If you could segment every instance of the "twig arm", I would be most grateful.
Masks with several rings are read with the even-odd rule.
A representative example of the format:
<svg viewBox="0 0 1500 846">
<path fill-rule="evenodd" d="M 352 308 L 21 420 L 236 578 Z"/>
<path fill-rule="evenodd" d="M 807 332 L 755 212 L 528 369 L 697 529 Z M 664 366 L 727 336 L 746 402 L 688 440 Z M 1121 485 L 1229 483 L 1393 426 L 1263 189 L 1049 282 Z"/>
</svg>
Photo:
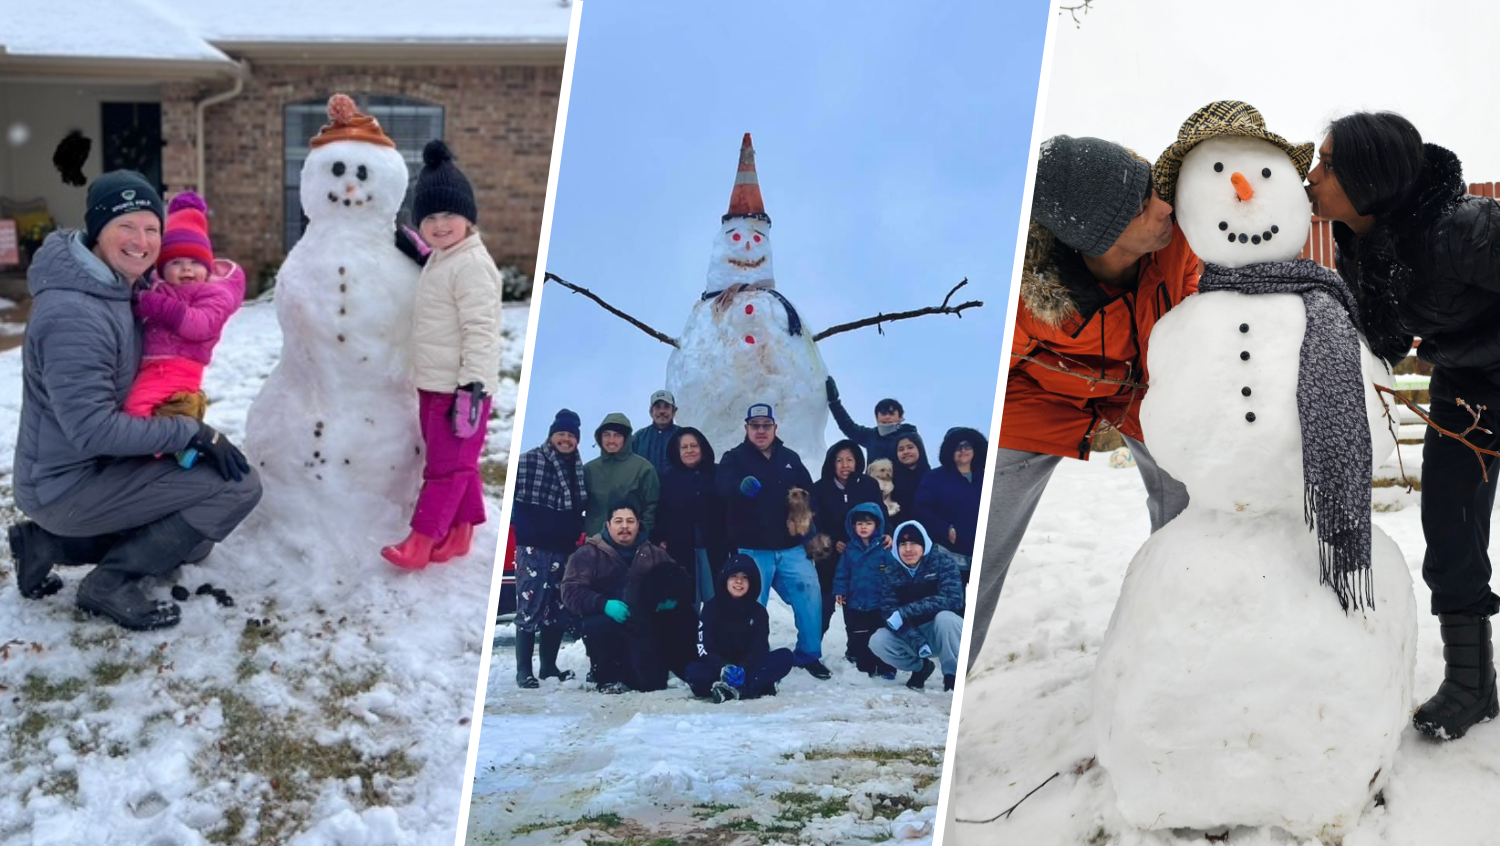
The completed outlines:
<svg viewBox="0 0 1500 846">
<path fill-rule="evenodd" d="M 1466 403 L 1461 399 L 1457 401 L 1474 416 L 1474 423 L 1462 433 L 1454 433 L 1438 425 L 1417 405 L 1395 390 L 1375 383 L 1376 392 L 1390 395 L 1411 409 L 1429 426 L 1444 435 L 1455 439 L 1473 451 L 1480 464 L 1483 478 L 1488 481 L 1486 466 L 1481 454 L 1500 457 L 1500 452 L 1479 447 L 1466 440 L 1465 435 L 1477 429 L 1488 434 L 1488 430 L 1483 429 L 1478 426 L 1479 415 Z"/>
<path fill-rule="evenodd" d="M 961 318 L 964 309 L 983 307 L 983 302 L 975 300 L 954 305 L 950 305 L 951 298 L 956 291 L 968 284 L 966 277 L 950 290 L 940 305 L 887 314 L 880 314 L 827 328 L 813 337 L 814 342 L 818 342 L 837 334 L 873 325 L 878 326 L 883 323 L 935 314 L 952 314 Z"/>
<path fill-rule="evenodd" d="M 955 821 L 961 823 L 983 824 L 995 821 L 1003 817 L 1007 817 L 1023 802 L 1032 795 L 1038 791 L 1048 783 L 1059 776 L 1061 772 L 1055 772 L 1039 785 L 1031 790 L 1016 803 L 1010 807 L 990 818 L 982 820 L 960 819 L 956 817 Z"/>
<path fill-rule="evenodd" d="M 569 282 L 551 272 L 544 272 L 544 282 L 555 282 L 575 293 L 583 295 L 592 300 L 610 313 L 626 321 L 655 339 L 675 348 L 679 347 L 677 340 L 651 327 L 633 316 L 610 304 L 588 289 Z"/>
</svg>

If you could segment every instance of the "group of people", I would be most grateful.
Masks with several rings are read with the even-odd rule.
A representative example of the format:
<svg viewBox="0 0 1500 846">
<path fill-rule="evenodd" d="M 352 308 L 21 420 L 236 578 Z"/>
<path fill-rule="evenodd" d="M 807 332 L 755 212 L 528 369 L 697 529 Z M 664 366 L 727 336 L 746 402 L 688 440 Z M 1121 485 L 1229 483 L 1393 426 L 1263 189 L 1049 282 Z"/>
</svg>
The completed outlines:
<svg viewBox="0 0 1500 846">
<path fill-rule="evenodd" d="M 842 608 L 848 643 L 845 658 L 867 674 L 895 680 L 897 671 L 908 672 L 907 686 L 919 690 L 940 666 L 946 691 L 955 685 L 967 580 L 977 526 L 987 441 L 977 430 L 957 426 L 944 435 L 936 469 L 930 465 L 924 442 L 894 398 L 876 404 L 876 426 L 860 426 L 847 414 L 832 378 L 826 386 L 831 409 L 846 437 L 829 447 L 816 481 L 799 455 L 778 438 L 775 408 L 754 404 L 745 412 L 745 438 L 719 457 L 701 430 L 677 424 L 675 397 L 665 389 L 650 396 L 651 424 L 634 431 L 624 413 L 607 414 L 592 434 L 601 454 L 588 462 L 580 457 L 581 418 L 568 408 L 557 411 L 544 443 L 519 457 L 512 520 L 517 546 L 516 682 L 521 688 L 538 688 L 542 679 L 573 677 L 556 662 L 565 633 L 580 631 L 589 657 L 591 683 L 605 693 L 662 690 L 673 673 L 686 681 L 696 695 L 720 702 L 770 694 L 795 666 L 822 680 L 832 678 L 821 649 L 835 609 Z M 767 603 L 773 590 L 792 608 L 796 631 L 794 647 L 772 649 Z"/>
<path fill-rule="evenodd" d="M 1146 485 L 1151 531 L 1157 531 L 1187 506 L 1187 489 L 1159 468 L 1142 440 L 1138 410 L 1145 393 L 1126 384 L 1142 380 L 1152 328 L 1161 316 L 1197 290 L 1201 265 L 1173 220 L 1173 208 L 1153 187 L 1153 165 L 1127 148 L 1101 139 L 1058 136 L 1045 142 L 1038 169 L 1003 416 L 997 445 L 990 515 L 977 596 L 970 665 L 982 646 L 1012 559 L 1048 480 L 1062 458 L 1086 458 L 1093 434 L 1104 423 L 1124 434 Z M 1360 112 L 1333 120 L 1320 146 L 1317 167 L 1301 167 L 1315 214 L 1333 221 L 1337 271 L 1358 304 L 1357 327 L 1374 353 L 1392 366 L 1407 356 L 1417 335 L 1416 355 L 1431 365 L 1431 418 L 1484 450 L 1500 447 L 1500 204 L 1468 193 L 1456 155 L 1424 139 L 1409 121 L 1397 114 Z M 1415 728 L 1437 738 L 1458 738 L 1477 722 L 1500 715 L 1489 617 L 1500 610 L 1487 549 L 1500 463 L 1429 427 L 1424 443 L 1420 501 L 1426 549 L 1423 570 L 1444 645 L 1445 679 L 1414 715 Z M 1086 379 L 1065 371 L 1069 362 L 1090 361 Z M 1477 422 L 1458 402 L 1460 397 L 1479 414 Z"/>
<path fill-rule="evenodd" d="M 204 200 L 192 191 L 179 192 L 166 207 L 154 186 L 134 171 L 111 171 L 89 185 L 84 230 L 54 232 L 37 252 L 28 273 L 32 305 L 23 351 L 24 389 L 14 467 L 15 501 L 26 516 L 7 531 L 20 594 L 42 600 L 64 588 L 53 566 L 97 564 L 79 583 L 75 604 L 135 631 L 166 628 L 180 621 L 179 606 L 146 594 L 143 578 L 168 576 L 182 564 L 200 562 L 254 510 L 262 494 L 260 478 L 240 449 L 203 420 L 207 404 L 201 381 L 226 324 L 244 300 L 245 276 L 238 264 L 213 255 Z M 473 191 L 442 141 L 432 141 L 414 189 L 414 217 L 422 237 L 406 252 L 423 267 L 416 296 L 413 338 L 426 465 L 408 539 L 382 552 L 395 565 L 413 570 L 469 553 L 474 525 L 486 519 L 478 463 L 486 431 L 490 393 L 498 380 L 500 276 L 474 228 L 477 215 Z"/>
</svg>

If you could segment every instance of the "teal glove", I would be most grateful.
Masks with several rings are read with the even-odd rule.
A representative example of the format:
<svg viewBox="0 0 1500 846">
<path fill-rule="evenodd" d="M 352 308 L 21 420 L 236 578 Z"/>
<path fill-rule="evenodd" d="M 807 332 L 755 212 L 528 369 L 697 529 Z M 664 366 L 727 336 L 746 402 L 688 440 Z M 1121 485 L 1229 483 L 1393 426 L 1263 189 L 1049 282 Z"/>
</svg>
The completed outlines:
<svg viewBox="0 0 1500 846">
<path fill-rule="evenodd" d="M 609 599 L 605 605 L 605 614 L 618 624 L 624 624 L 630 615 L 630 608 L 621 600 Z"/>
<path fill-rule="evenodd" d="M 674 609 L 677 607 L 677 603 L 675 599 L 667 599 L 658 604 L 657 609 L 659 611 L 669 611 Z"/>
</svg>

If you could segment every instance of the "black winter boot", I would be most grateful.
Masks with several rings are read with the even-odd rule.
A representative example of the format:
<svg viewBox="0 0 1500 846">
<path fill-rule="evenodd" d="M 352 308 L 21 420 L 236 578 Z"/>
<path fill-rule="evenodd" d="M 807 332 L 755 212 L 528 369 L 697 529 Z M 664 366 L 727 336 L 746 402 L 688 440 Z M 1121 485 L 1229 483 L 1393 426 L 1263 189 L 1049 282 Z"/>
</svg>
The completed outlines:
<svg viewBox="0 0 1500 846">
<path fill-rule="evenodd" d="M 922 667 L 913 672 L 906 683 L 907 687 L 914 690 L 919 690 L 923 689 L 928 678 L 935 672 L 937 666 L 931 659 L 923 659 L 923 663 Z"/>
<path fill-rule="evenodd" d="M 64 584 L 51 571 L 55 564 L 74 565 L 98 563 L 122 538 L 118 534 L 83 538 L 71 538 L 54 535 L 30 520 L 23 520 L 8 529 L 8 537 L 19 591 L 27 598 L 40 599 L 58 592 Z"/>
<path fill-rule="evenodd" d="M 123 627 L 135 630 L 149 630 L 170 627 L 180 620 L 180 610 L 174 602 L 152 600 L 146 596 L 139 583 L 140 578 L 165 575 L 179 567 L 187 555 L 207 539 L 190 526 L 181 516 L 174 514 L 142 527 L 113 546 L 103 557 L 98 566 L 80 584 L 75 603 L 81 610 L 110 618 Z"/>
<path fill-rule="evenodd" d="M 1496 677 L 1490 622 L 1483 616 L 1456 614 L 1440 614 L 1441 635 L 1444 646 L 1445 677 L 1436 694 L 1416 711 L 1413 721 L 1417 730 L 1441 740 L 1460 738 L 1475 724 L 1500 716 L 1500 701 L 1497 697 Z"/>
<path fill-rule="evenodd" d="M 535 644 L 536 633 L 517 628 L 515 652 L 517 666 L 516 671 L 516 682 L 518 687 L 524 689 L 537 689 L 540 685 L 540 681 L 532 674 L 532 662 Z"/>
<path fill-rule="evenodd" d="M 540 631 L 540 679 L 557 678 L 560 683 L 573 679 L 575 675 L 572 671 L 559 669 L 556 662 L 565 630 L 561 627 L 545 626 Z"/>
</svg>

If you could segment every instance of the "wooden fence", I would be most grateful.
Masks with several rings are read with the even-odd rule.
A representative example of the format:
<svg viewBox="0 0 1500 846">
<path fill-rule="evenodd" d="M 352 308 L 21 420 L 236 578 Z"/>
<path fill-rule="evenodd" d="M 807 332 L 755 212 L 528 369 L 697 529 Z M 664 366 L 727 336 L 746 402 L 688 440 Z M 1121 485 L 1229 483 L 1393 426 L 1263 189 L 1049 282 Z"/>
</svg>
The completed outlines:
<svg viewBox="0 0 1500 846">
<path fill-rule="evenodd" d="M 1332 221 L 1313 215 L 1308 238 L 1298 258 L 1310 258 L 1330 269 L 1334 268 L 1334 242 L 1332 232 Z M 1469 183 L 1468 192 L 1473 195 L 1492 198 L 1497 198 L 1497 187 L 1500 183 L 1491 182 L 1487 183 Z"/>
</svg>

